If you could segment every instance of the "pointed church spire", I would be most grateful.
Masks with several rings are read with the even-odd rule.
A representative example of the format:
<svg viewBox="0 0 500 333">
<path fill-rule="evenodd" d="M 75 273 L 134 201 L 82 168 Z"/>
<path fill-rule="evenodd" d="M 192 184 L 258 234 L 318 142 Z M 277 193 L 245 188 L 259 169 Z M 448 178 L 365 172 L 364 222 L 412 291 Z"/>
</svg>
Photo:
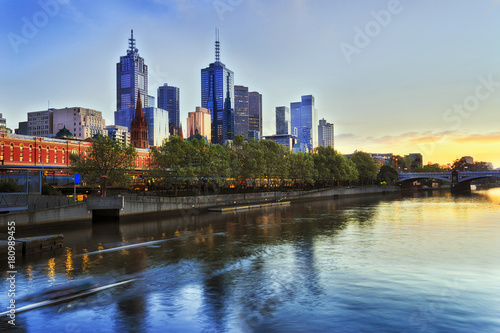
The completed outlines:
<svg viewBox="0 0 500 333">
<path fill-rule="evenodd" d="M 136 108 L 135 118 L 140 119 L 144 118 L 143 117 L 142 103 L 141 99 L 140 92 L 138 92 Z"/>
<path fill-rule="evenodd" d="M 183 131 L 182 126 L 182 122 L 180 122 L 179 133 L 180 138 L 184 139 Z"/>
<path fill-rule="evenodd" d="M 220 62 L 220 47 L 219 36 L 219 32 L 218 28 L 216 28 L 215 33 L 215 62 Z"/>
<path fill-rule="evenodd" d="M 138 93 L 137 103 L 136 108 L 135 116 L 131 123 L 130 127 L 131 137 L 131 143 L 134 147 L 139 148 L 149 148 L 148 130 L 148 126 L 147 122 L 143 116 L 142 103 L 140 93 Z"/>
</svg>

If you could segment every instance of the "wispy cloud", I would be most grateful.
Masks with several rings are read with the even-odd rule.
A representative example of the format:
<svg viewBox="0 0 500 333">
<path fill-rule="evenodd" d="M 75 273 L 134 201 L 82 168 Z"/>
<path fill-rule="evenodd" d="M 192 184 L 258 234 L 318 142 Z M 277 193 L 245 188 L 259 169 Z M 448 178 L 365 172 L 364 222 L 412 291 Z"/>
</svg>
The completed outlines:
<svg viewBox="0 0 500 333">
<path fill-rule="evenodd" d="M 475 134 L 464 136 L 460 136 L 453 138 L 452 142 L 461 143 L 481 143 L 485 144 L 492 143 L 500 144 L 500 132 L 493 132 L 495 133 L 481 134 Z"/>
</svg>

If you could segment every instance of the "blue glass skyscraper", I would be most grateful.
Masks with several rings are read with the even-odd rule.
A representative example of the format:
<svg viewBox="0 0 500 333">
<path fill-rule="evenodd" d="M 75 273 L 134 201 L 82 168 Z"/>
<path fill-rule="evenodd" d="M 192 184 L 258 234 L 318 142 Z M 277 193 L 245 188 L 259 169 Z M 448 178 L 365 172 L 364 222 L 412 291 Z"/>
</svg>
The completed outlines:
<svg viewBox="0 0 500 333">
<path fill-rule="evenodd" d="M 310 151 L 317 147 L 318 143 L 317 126 L 318 122 L 317 117 L 317 111 L 315 107 L 315 100 L 313 95 L 302 96 L 301 102 L 290 103 L 292 135 L 293 134 L 297 136 L 297 144 L 304 146 Z"/>
<path fill-rule="evenodd" d="M 117 65 L 117 111 L 136 107 L 138 93 L 140 94 L 143 107 L 146 107 L 148 94 L 148 67 L 144 63 L 144 59 L 139 56 L 138 50 L 135 46 L 135 40 L 133 36 L 133 30 L 131 30 L 131 37 L 129 40 L 129 48 L 126 56 L 121 56 L 120 61 Z"/>
<path fill-rule="evenodd" d="M 210 64 L 208 67 L 201 70 L 201 106 L 211 110 L 212 134 L 212 143 L 224 144 L 228 140 L 233 140 L 234 136 L 234 73 L 225 66 L 220 60 L 220 45 L 217 32 L 215 47 L 215 62 Z"/>
<path fill-rule="evenodd" d="M 178 131 L 180 124 L 180 92 L 178 87 L 170 86 L 166 83 L 158 88 L 158 108 L 166 110 L 169 112 L 169 128 L 172 128 Z M 171 135 L 173 132 L 171 129 Z"/>
</svg>

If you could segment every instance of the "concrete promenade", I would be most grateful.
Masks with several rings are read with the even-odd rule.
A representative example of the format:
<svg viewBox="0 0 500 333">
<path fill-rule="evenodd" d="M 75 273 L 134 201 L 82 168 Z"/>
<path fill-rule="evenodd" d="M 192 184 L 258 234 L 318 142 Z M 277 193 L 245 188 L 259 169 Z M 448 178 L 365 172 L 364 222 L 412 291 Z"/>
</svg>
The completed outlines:
<svg viewBox="0 0 500 333">
<path fill-rule="evenodd" d="M 387 187 L 343 187 L 306 191 L 284 192 L 267 192 L 220 195 L 212 195 L 185 197 L 128 196 L 124 197 L 124 207 L 119 212 L 120 217 L 158 213 L 173 213 L 177 211 L 195 209 L 207 209 L 213 207 L 219 207 L 260 203 L 283 201 L 308 200 L 318 198 L 330 198 L 378 194 L 401 191 L 397 188 Z M 68 222 L 92 221 L 92 212 L 87 208 L 87 203 L 83 202 L 75 205 L 31 211 L 16 212 L 0 215 L 0 227 L 6 227 L 8 221 L 16 221 L 16 227 L 36 228 L 43 225 L 61 223 L 61 226 Z"/>
</svg>

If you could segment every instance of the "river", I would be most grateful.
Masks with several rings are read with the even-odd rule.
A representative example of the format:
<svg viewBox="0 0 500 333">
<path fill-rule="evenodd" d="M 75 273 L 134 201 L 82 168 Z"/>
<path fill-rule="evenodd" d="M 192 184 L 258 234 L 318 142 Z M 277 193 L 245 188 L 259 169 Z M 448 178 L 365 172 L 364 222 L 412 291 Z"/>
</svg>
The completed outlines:
<svg viewBox="0 0 500 333">
<path fill-rule="evenodd" d="M 19 307 L 24 298 L 69 281 L 96 281 L 103 285 L 128 277 L 136 277 L 136 281 L 82 298 L 17 314 L 16 327 L 19 332 L 373 332 L 500 332 L 500 189 L 491 189 L 457 197 L 445 192 L 426 192 L 293 203 L 289 206 L 224 213 L 183 212 L 176 218 L 127 221 L 117 225 L 90 226 L 55 231 L 64 234 L 65 248 L 53 252 L 17 259 L 16 298 Z M 0 303 L 4 309 L 8 302 L 6 272 L 1 286 Z M 0 330 L 10 326 L 5 319 L 1 321 Z"/>
</svg>

